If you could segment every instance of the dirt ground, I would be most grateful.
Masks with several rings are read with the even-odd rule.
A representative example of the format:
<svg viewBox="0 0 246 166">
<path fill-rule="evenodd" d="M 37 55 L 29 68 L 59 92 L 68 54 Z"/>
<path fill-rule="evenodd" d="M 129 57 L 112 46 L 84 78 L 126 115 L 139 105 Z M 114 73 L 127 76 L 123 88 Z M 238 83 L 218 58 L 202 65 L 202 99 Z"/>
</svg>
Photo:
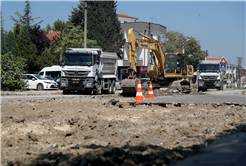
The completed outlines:
<svg viewBox="0 0 246 166">
<path fill-rule="evenodd" d="M 225 135 L 231 134 L 242 131 L 246 132 L 246 104 L 206 103 L 157 103 L 153 104 L 124 102 L 124 98 L 119 94 L 112 95 L 90 96 L 85 95 L 68 98 L 64 97 L 60 98 L 40 99 L 24 100 L 2 101 L 1 106 L 1 165 L 77 165 L 171 165 L 196 152 L 209 145 L 213 140 Z M 158 95 L 156 91 L 155 96 L 162 95 L 170 95 L 170 92 L 164 92 Z"/>
</svg>

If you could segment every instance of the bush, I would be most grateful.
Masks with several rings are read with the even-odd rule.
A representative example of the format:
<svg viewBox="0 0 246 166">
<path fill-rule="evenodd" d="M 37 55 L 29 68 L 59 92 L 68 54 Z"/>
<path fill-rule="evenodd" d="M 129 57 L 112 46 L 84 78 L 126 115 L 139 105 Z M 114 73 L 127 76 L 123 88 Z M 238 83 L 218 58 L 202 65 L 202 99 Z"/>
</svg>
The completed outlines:
<svg viewBox="0 0 246 166">
<path fill-rule="evenodd" d="M 22 79 L 23 77 L 24 72 L 25 74 L 26 61 L 27 60 L 21 57 L 16 57 L 10 52 L 8 52 L 8 53 L 1 56 L 1 89 L 4 90 L 10 90 L 23 89 L 26 87 L 26 83 L 25 83 L 19 79 Z"/>
</svg>

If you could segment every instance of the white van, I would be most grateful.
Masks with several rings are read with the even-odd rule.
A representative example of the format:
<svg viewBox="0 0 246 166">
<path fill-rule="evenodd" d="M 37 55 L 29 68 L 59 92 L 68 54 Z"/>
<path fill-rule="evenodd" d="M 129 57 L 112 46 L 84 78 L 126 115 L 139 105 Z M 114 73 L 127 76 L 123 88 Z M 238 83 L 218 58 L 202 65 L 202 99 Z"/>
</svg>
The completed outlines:
<svg viewBox="0 0 246 166">
<path fill-rule="evenodd" d="M 50 67 L 46 67 L 41 70 L 41 71 L 37 74 L 45 77 L 49 76 L 47 77 L 52 77 L 52 78 L 56 77 L 60 77 L 61 75 L 61 66 L 57 65 L 54 65 Z"/>
</svg>

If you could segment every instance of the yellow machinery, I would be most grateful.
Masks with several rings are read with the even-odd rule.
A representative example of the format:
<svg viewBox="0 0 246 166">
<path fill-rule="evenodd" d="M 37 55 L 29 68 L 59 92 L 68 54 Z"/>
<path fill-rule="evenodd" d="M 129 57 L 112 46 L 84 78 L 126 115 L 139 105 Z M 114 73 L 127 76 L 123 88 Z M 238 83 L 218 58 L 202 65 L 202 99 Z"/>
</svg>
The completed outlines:
<svg viewBox="0 0 246 166">
<path fill-rule="evenodd" d="M 159 41 L 138 32 L 137 31 L 138 35 L 144 37 L 144 39 L 136 39 L 134 34 L 134 30 L 132 27 L 128 32 L 128 46 L 129 48 L 128 53 L 128 57 L 130 65 L 128 69 L 128 75 L 129 73 L 128 79 L 122 80 L 121 87 L 123 91 L 123 94 L 134 95 L 136 94 L 137 84 L 138 79 L 136 73 L 137 75 L 137 51 L 139 48 L 150 49 L 154 54 L 152 57 L 154 65 L 151 65 L 147 72 L 147 77 L 153 81 L 153 88 L 172 85 L 173 89 L 178 89 L 181 91 L 185 92 L 185 89 L 188 90 L 190 86 L 189 82 L 185 80 L 177 80 L 183 78 L 193 78 L 193 66 L 187 64 L 185 55 L 181 53 L 173 53 L 165 54 L 165 53 L 161 44 Z"/>
</svg>

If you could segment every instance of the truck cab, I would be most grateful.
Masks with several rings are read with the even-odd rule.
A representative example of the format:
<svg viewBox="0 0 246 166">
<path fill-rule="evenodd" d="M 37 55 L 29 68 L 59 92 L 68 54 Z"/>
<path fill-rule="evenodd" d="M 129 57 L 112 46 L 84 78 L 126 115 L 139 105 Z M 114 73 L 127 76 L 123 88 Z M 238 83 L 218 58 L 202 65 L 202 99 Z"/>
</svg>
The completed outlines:
<svg viewBox="0 0 246 166">
<path fill-rule="evenodd" d="M 205 60 L 199 62 L 199 67 L 198 84 L 198 91 L 204 90 L 205 91 L 208 89 L 214 89 L 223 90 L 223 81 L 222 74 L 220 70 L 220 62 L 218 61 L 219 62 L 213 61 L 209 61 Z"/>
<path fill-rule="evenodd" d="M 92 92 L 96 94 L 101 94 L 101 91 L 107 91 L 109 94 L 114 92 L 116 76 L 117 65 L 116 61 L 118 58 L 116 53 L 112 53 L 102 52 L 102 49 L 94 48 L 68 48 L 63 52 L 62 71 L 61 84 L 61 88 L 64 94 L 70 93 L 70 91 L 76 91 L 81 93 L 84 91 L 88 93 Z"/>
</svg>

